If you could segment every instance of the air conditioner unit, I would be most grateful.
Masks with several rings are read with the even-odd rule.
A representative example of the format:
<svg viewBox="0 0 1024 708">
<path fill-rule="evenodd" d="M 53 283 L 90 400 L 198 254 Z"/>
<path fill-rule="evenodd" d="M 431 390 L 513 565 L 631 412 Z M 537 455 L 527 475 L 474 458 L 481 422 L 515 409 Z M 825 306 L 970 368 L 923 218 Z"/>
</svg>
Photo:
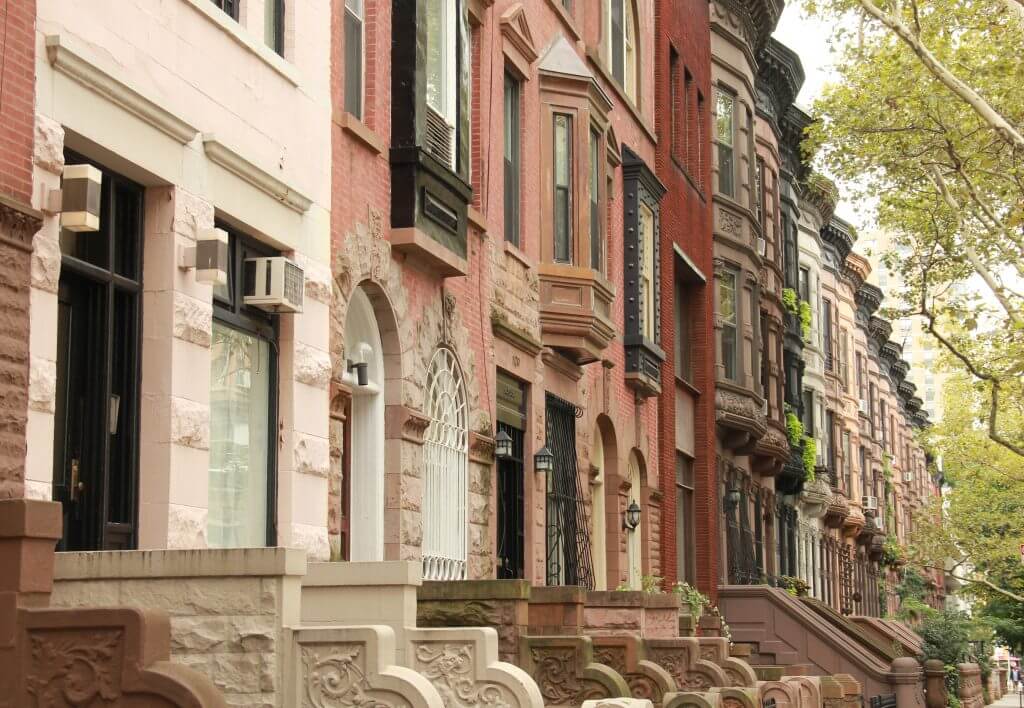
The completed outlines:
<svg viewBox="0 0 1024 708">
<path fill-rule="evenodd" d="M 868 400 L 861 398 L 859 401 L 859 412 L 869 416 L 869 411 Z"/>
<path fill-rule="evenodd" d="M 873 496 L 862 496 L 862 504 L 864 511 L 877 511 L 878 507 L 878 502 L 877 497 Z"/>
<path fill-rule="evenodd" d="M 766 399 L 762 401 L 762 414 L 767 415 L 769 411 L 769 403 L 767 399 Z"/>
<path fill-rule="evenodd" d="M 903 482 L 908 483 L 912 483 L 914 480 L 914 473 L 911 471 L 904 471 L 902 476 Z"/>
<path fill-rule="evenodd" d="M 304 273 L 301 267 L 284 257 L 246 258 L 244 265 L 244 303 L 274 313 L 295 312 L 302 312 L 304 292 Z"/>
<path fill-rule="evenodd" d="M 765 257 L 767 253 L 767 241 L 762 237 L 757 237 L 757 243 L 758 253 L 761 258 Z"/>
</svg>

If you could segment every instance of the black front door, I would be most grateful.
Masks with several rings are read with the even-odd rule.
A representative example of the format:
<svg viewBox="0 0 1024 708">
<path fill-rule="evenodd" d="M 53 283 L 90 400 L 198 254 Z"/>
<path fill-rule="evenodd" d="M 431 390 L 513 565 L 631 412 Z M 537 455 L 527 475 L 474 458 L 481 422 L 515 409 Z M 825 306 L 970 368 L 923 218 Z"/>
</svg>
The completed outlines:
<svg viewBox="0 0 1024 708">
<path fill-rule="evenodd" d="M 142 190 L 137 185 L 104 170 L 99 232 L 61 232 L 62 266 L 58 296 L 57 377 L 55 413 L 53 497 L 63 505 L 64 533 L 59 550 L 131 549 L 136 541 L 136 507 L 138 483 L 138 434 L 140 277 L 142 233 Z M 68 164 L 82 163 L 82 157 L 68 154 Z"/>
</svg>

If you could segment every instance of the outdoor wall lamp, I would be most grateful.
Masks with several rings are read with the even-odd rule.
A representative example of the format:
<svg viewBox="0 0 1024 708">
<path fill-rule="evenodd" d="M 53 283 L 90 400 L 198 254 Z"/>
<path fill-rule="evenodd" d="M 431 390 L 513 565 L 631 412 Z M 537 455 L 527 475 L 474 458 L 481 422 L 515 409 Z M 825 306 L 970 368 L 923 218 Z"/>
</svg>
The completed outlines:
<svg viewBox="0 0 1024 708">
<path fill-rule="evenodd" d="M 512 437 L 504 430 L 499 430 L 495 437 L 495 456 L 499 459 L 507 459 L 512 457 Z"/>
<path fill-rule="evenodd" d="M 98 231 L 101 225 L 99 221 L 102 183 L 102 173 L 96 167 L 87 164 L 65 165 L 62 174 L 61 189 L 49 191 L 44 211 L 55 214 L 60 212 L 60 227 L 76 232 Z"/>
<path fill-rule="evenodd" d="M 624 514 L 624 524 L 625 528 L 631 531 L 635 530 L 640 524 L 642 510 L 635 500 L 632 499 Z"/>
<path fill-rule="evenodd" d="M 191 247 L 179 247 L 178 254 L 178 267 L 184 270 L 195 268 L 197 282 L 215 285 L 226 285 L 230 257 L 229 246 L 229 238 L 227 232 L 220 228 L 202 229 L 196 240 L 196 245 Z"/>
<path fill-rule="evenodd" d="M 358 386 L 367 386 L 369 382 L 368 373 L 368 362 L 369 356 L 372 351 L 371 346 L 364 342 L 356 345 L 353 355 L 354 359 L 347 359 L 347 371 L 351 373 L 354 370 L 356 374 L 356 378 Z"/>
<path fill-rule="evenodd" d="M 727 509 L 733 509 L 739 505 L 741 497 L 740 490 L 736 488 L 730 488 L 727 492 L 725 498 L 725 502 Z"/>
<path fill-rule="evenodd" d="M 553 469 L 553 455 L 547 446 L 543 446 L 534 456 L 534 463 L 535 471 L 538 472 L 550 473 Z"/>
</svg>

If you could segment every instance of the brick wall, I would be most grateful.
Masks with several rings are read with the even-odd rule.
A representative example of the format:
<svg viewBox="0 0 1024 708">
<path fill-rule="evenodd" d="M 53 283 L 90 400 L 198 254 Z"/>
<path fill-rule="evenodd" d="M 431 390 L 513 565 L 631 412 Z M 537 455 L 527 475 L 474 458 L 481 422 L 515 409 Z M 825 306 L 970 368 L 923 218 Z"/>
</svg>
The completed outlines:
<svg viewBox="0 0 1024 708">
<path fill-rule="evenodd" d="M 34 43 L 35 0 L 0 0 L 0 312 L 0 428 L 0 498 L 19 497 L 24 494 L 24 479 L 29 368 L 29 285 L 31 238 L 39 225 L 38 215 L 31 210 L 35 66 Z"/>
<path fill-rule="evenodd" d="M 672 244 L 678 245 L 709 280 L 712 276 L 711 213 L 710 194 L 705 187 L 710 184 L 710 58 L 708 5 L 697 0 L 660 0 L 655 3 L 656 23 L 656 130 L 659 137 L 656 162 L 658 176 L 669 189 L 661 210 L 662 238 L 662 345 L 667 355 L 663 370 L 663 390 L 660 400 L 661 467 L 665 471 L 660 482 L 665 501 L 661 521 L 662 572 L 668 582 L 676 581 L 676 520 L 674 477 L 675 457 L 675 330 L 673 277 L 675 256 Z M 697 583 L 701 590 L 714 596 L 718 575 L 715 467 L 713 311 L 711 287 L 690 288 L 691 339 L 694 386 L 701 393 L 696 399 L 694 424 L 695 540 L 694 547 Z M 686 137 L 686 148 L 675 152 L 683 161 L 673 158 L 672 129 L 673 103 L 686 108 L 685 115 L 675 117 L 685 123 L 676 128 L 677 140 Z M 677 75 L 686 93 L 685 100 L 678 89 L 673 93 L 670 54 L 677 54 Z M 693 81 L 687 87 L 682 80 L 687 74 Z"/>
</svg>

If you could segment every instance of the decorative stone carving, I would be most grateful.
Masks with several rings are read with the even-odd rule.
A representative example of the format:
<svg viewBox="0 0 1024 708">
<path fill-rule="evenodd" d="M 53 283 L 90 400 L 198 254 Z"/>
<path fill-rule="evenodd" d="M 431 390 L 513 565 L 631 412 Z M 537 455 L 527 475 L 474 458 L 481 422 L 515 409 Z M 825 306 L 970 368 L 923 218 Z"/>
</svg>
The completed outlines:
<svg viewBox="0 0 1024 708">
<path fill-rule="evenodd" d="M 438 643 L 418 644 L 415 653 L 415 668 L 429 680 L 438 691 L 445 703 L 446 708 L 474 708 L 478 706 L 487 706 L 491 708 L 513 708 L 506 691 L 497 685 L 476 681 L 475 673 L 473 644 L 469 643 Z"/>
<path fill-rule="evenodd" d="M 0 195 L 0 240 L 12 247 L 25 252 L 31 252 L 33 236 L 42 227 L 42 215 L 30 207 L 4 195 Z"/>
<path fill-rule="evenodd" d="M 628 696 L 630 688 L 622 676 L 606 665 L 591 661 L 592 654 L 588 638 L 568 636 L 564 637 L 524 638 L 521 653 L 543 697 L 546 706 L 579 706 L 584 701 Z"/>
<path fill-rule="evenodd" d="M 742 236 L 742 227 L 743 221 L 741 217 L 723 208 L 719 208 L 718 212 L 720 229 L 722 233 L 736 237 Z"/>
<path fill-rule="evenodd" d="M 121 670 L 123 636 L 120 630 L 114 629 L 85 631 L 71 629 L 64 631 L 35 631 L 29 633 L 31 657 L 31 668 L 26 679 L 26 688 L 40 706 L 91 705 L 95 700 L 114 701 L 122 696 L 120 668 Z"/>
<path fill-rule="evenodd" d="M 679 690 L 688 691 L 703 691 L 713 687 L 724 687 L 730 685 L 729 679 L 723 669 L 711 661 L 700 658 L 700 645 L 697 639 L 690 636 L 671 639 L 645 639 L 646 654 L 649 659 L 666 670 L 674 679 Z"/>
<path fill-rule="evenodd" d="M 402 704 L 371 698 L 372 689 L 361 664 L 362 646 L 355 644 L 341 644 L 327 647 L 303 646 L 301 652 L 304 671 L 305 694 L 303 705 L 318 708 L 327 708 L 360 706 L 360 708 L 391 708 Z"/>
</svg>

